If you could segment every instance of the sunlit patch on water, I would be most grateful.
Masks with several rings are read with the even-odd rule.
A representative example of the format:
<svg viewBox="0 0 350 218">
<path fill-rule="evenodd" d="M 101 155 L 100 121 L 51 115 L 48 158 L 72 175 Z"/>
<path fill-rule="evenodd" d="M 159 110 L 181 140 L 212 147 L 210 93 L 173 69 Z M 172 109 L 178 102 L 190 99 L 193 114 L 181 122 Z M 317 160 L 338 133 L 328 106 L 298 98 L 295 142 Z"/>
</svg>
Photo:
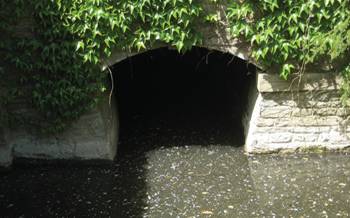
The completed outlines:
<svg viewBox="0 0 350 218">
<path fill-rule="evenodd" d="M 250 200 L 256 198 L 252 190 L 254 188 L 249 175 L 247 158 L 242 154 L 241 149 L 234 148 L 229 146 L 209 146 L 205 147 L 192 145 L 193 146 L 163 148 L 151 151 L 147 153 L 146 176 L 147 185 L 148 189 L 147 194 L 147 205 L 148 209 L 143 216 L 148 217 L 176 216 L 183 217 L 197 217 L 202 215 L 213 216 L 223 216 L 242 215 L 247 214 L 250 208 L 254 208 L 255 201 Z"/>
<path fill-rule="evenodd" d="M 272 156 L 258 156 L 248 157 L 243 154 L 242 149 L 229 146 L 200 146 L 193 145 L 178 147 L 161 147 L 146 153 L 145 178 L 147 189 L 144 197 L 145 203 L 143 217 L 200 217 L 204 215 L 211 217 L 256 217 L 266 216 L 271 217 L 275 216 L 310 217 L 340 217 L 349 216 L 350 210 L 349 206 L 350 194 L 349 182 L 350 167 L 349 156 L 340 154 Z"/>
</svg>

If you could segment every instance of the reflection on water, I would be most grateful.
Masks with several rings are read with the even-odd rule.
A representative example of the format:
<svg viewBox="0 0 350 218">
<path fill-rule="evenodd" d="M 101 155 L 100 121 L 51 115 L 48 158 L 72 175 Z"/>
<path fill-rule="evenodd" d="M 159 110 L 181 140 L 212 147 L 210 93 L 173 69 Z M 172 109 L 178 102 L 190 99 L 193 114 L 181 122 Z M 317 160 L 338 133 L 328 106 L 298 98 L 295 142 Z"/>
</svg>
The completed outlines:
<svg viewBox="0 0 350 218">
<path fill-rule="evenodd" d="M 166 146 L 140 153 L 125 156 L 111 166 L 80 167 L 70 166 L 17 167 L 12 171 L 0 175 L 0 205 L 1 217 L 148 217 L 281 217 L 347 217 L 350 212 L 350 163 L 348 155 L 341 154 L 270 156 L 260 156 L 248 157 L 243 154 L 242 149 L 229 146 Z"/>
</svg>

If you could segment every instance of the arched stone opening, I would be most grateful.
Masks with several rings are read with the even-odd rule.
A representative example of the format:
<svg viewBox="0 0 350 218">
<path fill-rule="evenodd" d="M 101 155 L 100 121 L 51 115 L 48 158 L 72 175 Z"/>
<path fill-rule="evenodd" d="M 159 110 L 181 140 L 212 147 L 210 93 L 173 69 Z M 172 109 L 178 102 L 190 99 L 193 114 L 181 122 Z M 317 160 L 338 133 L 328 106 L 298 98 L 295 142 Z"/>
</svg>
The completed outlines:
<svg viewBox="0 0 350 218">
<path fill-rule="evenodd" d="M 255 81 L 256 67 L 248 62 L 229 53 L 199 47 L 195 47 L 189 51 L 183 54 L 167 47 L 163 47 L 143 52 L 136 55 L 131 55 L 110 67 L 113 74 L 113 83 L 119 116 L 120 128 L 120 135 L 119 152 L 123 152 L 129 148 L 136 146 L 145 149 L 151 149 L 155 146 L 180 145 L 209 145 L 214 144 L 238 146 L 244 145 L 245 139 L 249 126 L 250 117 L 257 94 Z"/>
<path fill-rule="evenodd" d="M 258 80 L 252 80 L 251 85 L 247 85 L 247 94 L 244 113 L 241 117 L 244 134 L 246 138 L 245 149 L 246 153 L 266 153 L 284 151 L 306 150 L 320 147 L 332 150 L 341 150 L 350 147 L 350 131 L 348 125 L 350 110 L 343 106 L 339 98 L 339 92 L 341 81 L 340 77 L 332 72 L 326 73 L 322 66 L 307 73 L 301 77 L 292 77 L 287 81 L 283 81 L 277 74 L 267 71 L 256 75 Z M 90 111 L 83 115 L 68 128 L 64 132 L 50 136 L 39 134 L 35 126 L 30 125 L 16 129 L 0 129 L 0 166 L 7 166 L 11 164 L 13 159 L 27 158 L 46 159 L 113 160 L 115 156 L 118 138 L 118 122 L 117 111 L 110 102 L 108 91 L 103 97 L 101 103 Z M 207 25 L 195 27 L 197 31 L 202 34 L 202 47 L 209 50 L 216 50 L 245 60 L 258 66 L 257 61 L 251 58 L 251 45 L 236 38 L 232 38 L 228 30 L 227 20 L 219 21 L 220 25 Z M 109 58 L 103 58 L 101 68 L 105 69 L 128 58 L 147 51 L 136 52 L 115 50 Z M 16 105 L 17 109 L 26 113 L 33 113 L 24 105 Z M 149 49 L 157 49 L 170 46 L 166 44 L 154 45 Z M 219 10 L 219 14 L 225 14 L 226 8 L 220 6 L 214 10 Z"/>
</svg>

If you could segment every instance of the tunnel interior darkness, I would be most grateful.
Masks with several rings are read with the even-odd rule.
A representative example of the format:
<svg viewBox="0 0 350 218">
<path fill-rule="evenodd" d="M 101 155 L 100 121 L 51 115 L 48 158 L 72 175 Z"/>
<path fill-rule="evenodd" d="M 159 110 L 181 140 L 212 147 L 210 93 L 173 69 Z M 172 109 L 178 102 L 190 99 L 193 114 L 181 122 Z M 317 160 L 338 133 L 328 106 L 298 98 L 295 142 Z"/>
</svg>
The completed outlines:
<svg viewBox="0 0 350 218">
<path fill-rule="evenodd" d="M 148 51 L 126 59 L 116 64 L 112 68 L 116 101 L 118 106 L 120 125 L 120 137 L 118 147 L 118 155 L 128 150 L 143 149 L 152 149 L 156 146 L 209 145 L 225 145 L 240 146 L 244 144 L 244 138 L 242 122 L 242 115 L 247 104 L 249 84 L 255 79 L 255 67 L 243 60 L 229 54 L 197 47 L 193 47 L 190 51 L 182 54 L 173 49 L 163 48 Z"/>
</svg>

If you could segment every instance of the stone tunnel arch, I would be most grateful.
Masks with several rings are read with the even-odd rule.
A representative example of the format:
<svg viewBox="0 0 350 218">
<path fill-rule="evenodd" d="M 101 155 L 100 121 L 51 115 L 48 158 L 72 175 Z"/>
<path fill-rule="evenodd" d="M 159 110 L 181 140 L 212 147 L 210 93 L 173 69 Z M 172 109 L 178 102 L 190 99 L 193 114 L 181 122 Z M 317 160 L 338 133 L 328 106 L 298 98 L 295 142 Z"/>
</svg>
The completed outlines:
<svg viewBox="0 0 350 218">
<path fill-rule="evenodd" d="M 305 74 L 298 84 L 291 85 L 290 81 L 282 81 L 277 74 L 273 74 L 269 72 L 256 74 L 256 83 L 250 86 L 249 101 L 247 105 L 247 112 L 242 119 L 245 126 L 246 141 L 244 150 L 249 153 L 266 153 L 277 152 L 281 150 L 288 150 L 292 151 L 301 148 L 321 147 L 332 150 L 348 148 L 350 144 L 349 128 L 346 127 L 350 109 L 342 107 L 339 97 L 339 92 L 342 81 L 338 75 L 327 71 L 321 67 Z M 92 109 L 75 122 L 65 132 L 52 136 L 40 135 L 34 126 L 24 127 L 17 130 L 5 129 L 0 132 L 0 165 L 11 165 L 13 158 L 55 159 L 114 160 L 118 138 L 117 132 L 118 126 L 117 111 L 109 103 L 109 93 L 105 93 L 99 106 Z M 231 37 L 227 29 L 227 23 L 224 19 L 219 25 L 208 25 L 196 27 L 196 31 L 202 33 L 202 47 L 211 50 L 215 50 L 233 55 L 262 68 L 250 55 L 251 49 L 250 45 L 239 40 Z M 139 52 L 115 50 L 110 57 L 103 59 L 101 68 L 105 69 L 129 57 L 146 51 Z M 168 47 L 169 45 L 153 45 L 150 50 L 162 47 Z M 293 91 L 298 91 L 298 102 L 294 98 Z M 224 13 L 226 7 L 219 7 L 220 13 Z"/>
<path fill-rule="evenodd" d="M 218 54 L 229 56 L 232 60 L 235 59 L 240 59 L 241 63 L 245 63 L 248 71 L 248 64 L 250 67 L 250 71 L 253 71 L 253 75 L 250 77 L 250 81 L 246 84 L 249 87 L 245 87 L 244 93 L 245 97 L 244 102 L 244 110 L 241 114 L 241 123 L 243 132 L 242 132 L 244 140 L 241 145 L 243 145 L 246 137 L 248 133 L 250 119 L 255 103 L 256 98 L 258 92 L 256 88 L 256 79 L 255 81 L 257 67 L 249 62 L 247 50 L 242 50 L 236 47 L 231 48 L 232 53 L 227 51 L 231 51 L 227 47 L 213 46 L 209 48 L 207 47 L 195 47 L 191 50 L 196 49 L 204 50 L 209 53 L 214 52 Z M 116 52 L 104 63 L 109 63 L 103 67 L 106 68 L 113 68 L 113 66 L 116 66 L 129 59 L 141 56 L 147 56 L 149 52 L 153 52 L 159 50 L 169 50 L 174 52 L 178 52 L 171 48 L 164 46 L 158 46 L 151 49 L 145 51 L 137 52 Z M 118 134 L 116 137 L 115 143 L 117 146 L 117 142 L 119 139 L 119 131 L 120 125 L 119 123 L 120 117 L 124 114 L 114 115 L 117 116 L 117 124 L 116 126 Z M 116 105 L 115 104 L 116 108 L 112 110 L 120 113 L 119 109 L 115 109 L 120 106 Z M 118 102 L 113 103 L 118 105 Z M 225 47 L 227 49 L 221 49 Z M 116 86 L 116 84 L 113 85 Z M 116 87 L 113 88 L 116 89 Z"/>
<path fill-rule="evenodd" d="M 223 42 L 220 39 L 216 42 L 210 42 L 210 40 L 202 45 L 197 47 L 205 49 L 217 51 L 219 52 L 231 54 L 231 55 L 242 59 L 246 61 L 254 64 L 260 67 L 257 61 L 251 57 L 251 47 L 246 43 L 240 41 L 236 39 L 235 40 L 231 40 Z M 136 51 L 132 50 L 114 50 L 110 56 L 110 57 L 106 58 L 102 61 L 103 63 L 101 67 L 103 71 L 108 67 L 110 67 L 130 57 L 136 56 L 149 51 L 161 48 L 175 49 L 174 47 L 167 45 L 162 44 L 160 45 L 155 45 L 145 50 Z"/>
<path fill-rule="evenodd" d="M 268 153 L 282 151 L 292 151 L 302 148 L 322 147 L 326 149 L 336 150 L 349 147 L 349 133 L 345 126 L 349 112 L 348 108 L 343 108 L 339 98 L 340 78 L 334 73 L 307 73 L 297 86 L 291 86 L 290 81 L 282 81 L 278 75 L 256 72 L 256 78 L 249 87 L 248 102 L 246 112 L 242 117 L 242 122 L 244 126 L 244 133 L 246 140 L 244 150 L 248 153 Z M 105 160 L 111 160 L 115 158 L 118 140 L 118 120 L 117 111 L 109 101 L 108 91 L 102 98 L 101 103 L 83 116 L 62 133 L 52 136 L 40 135 L 36 129 L 31 127 L 24 127 L 17 130 L 6 130 L 0 133 L 0 143 L 5 144 L 0 151 L 0 165 L 10 165 L 14 158 L 54 159 Z M 204 43 L 203 47 L 209 50 L 216 50 L 236 56 L 254 64 L 254 60 L 249 59 L 249 48 L 239 43 L 222 43 L 223 41 L 215 41 L 220 38 L 214 35 L 211 39 L 217 43 Z M 115 51 L 110 58 L 105 60 L 104 68 L 137 53 Z M 298 91 L 298 97 L 296 100 L 294 91 Z"/>
</svg>

